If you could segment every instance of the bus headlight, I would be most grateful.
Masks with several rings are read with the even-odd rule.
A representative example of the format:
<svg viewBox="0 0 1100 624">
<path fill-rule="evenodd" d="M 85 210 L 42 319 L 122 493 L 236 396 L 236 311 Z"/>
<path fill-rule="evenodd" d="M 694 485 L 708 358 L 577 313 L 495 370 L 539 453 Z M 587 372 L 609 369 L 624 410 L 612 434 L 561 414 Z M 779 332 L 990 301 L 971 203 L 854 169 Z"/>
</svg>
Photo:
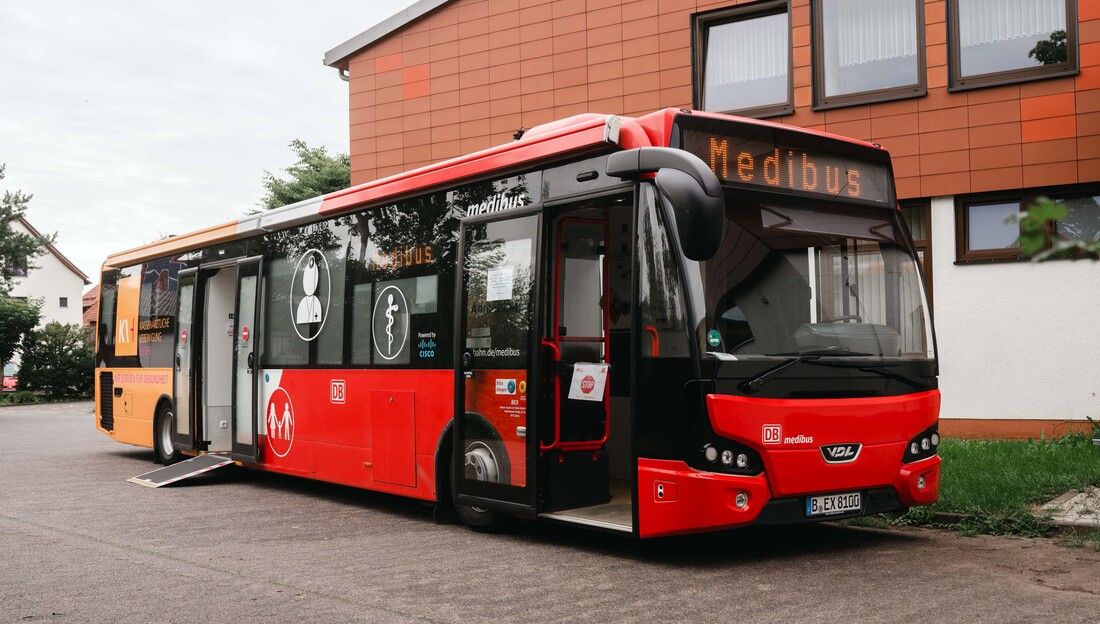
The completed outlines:
<svg viewBox="0 0 1100 624">
<path fill-rule="evenodd" d="M 922 460 L 937 455 L 940 438 L 937 430 L 938 424 L 920 433 L 911 440 L 908 445 L 903 458 L 903 463 L 910 463 Z"/>
<path fill-rule="evenodd" d="M 704 455 L 707 461 L 711 462 L 715 462 L 718 457 L 718 449 L 711 445 L 707 445 L 704 451 Z"/>
<path fill-rule="evenodd" d="M 722 438 L 716 438 L 711 441 L 704 441 L 698 448 L 699 455 L 689 456 L 687 463 L 694 468 L 707 471 L 743 475 L 757 475 L 763 472 L 763 463 L 759 454 L 751 448 L 735 441 Z"/>
</svg>

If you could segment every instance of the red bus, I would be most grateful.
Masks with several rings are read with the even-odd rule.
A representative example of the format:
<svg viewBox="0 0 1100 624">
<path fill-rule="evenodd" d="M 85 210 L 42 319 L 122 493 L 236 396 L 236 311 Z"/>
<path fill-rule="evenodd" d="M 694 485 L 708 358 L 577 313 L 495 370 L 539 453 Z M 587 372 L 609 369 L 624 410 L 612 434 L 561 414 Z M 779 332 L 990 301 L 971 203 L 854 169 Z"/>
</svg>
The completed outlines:
<svg viewBox="0 0 1100 624">
<path fill-rule="evenodd" d="M 433 501 L 477 530 L 494 530 L 515 515 L 649 537 L 759 524 L 833 520 L 933 503 L 939 487 L 937 366 L 932 325 L 916 254 L 897 206 L 889 154 L 876 145 L 751 119 L 670 109 L 637 118 L 588 114 L 533 128 L 511 143 L 111 256 L 104 263 L 97 343 L 97 428 L 119 441 L 153 448 L 156 461 L 170 464 L 184 456 L 226 452 L 240 465 Z"/>
</svg>

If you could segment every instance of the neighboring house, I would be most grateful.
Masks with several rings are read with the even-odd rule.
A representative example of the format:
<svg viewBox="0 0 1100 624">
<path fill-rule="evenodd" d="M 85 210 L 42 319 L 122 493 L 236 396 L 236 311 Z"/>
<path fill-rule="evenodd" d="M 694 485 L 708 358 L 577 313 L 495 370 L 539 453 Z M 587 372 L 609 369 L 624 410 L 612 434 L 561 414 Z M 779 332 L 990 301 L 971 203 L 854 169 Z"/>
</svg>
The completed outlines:
<svg viewBox="0 0 1100 624">
<path fill-rule="evenodd" d="M 83 311 L 81 325 L 82 327 L 94 329 L 98 318 L 98 306 L 100 287 L 98 284 L 85 292 L 82 298 L 82 307 Z"/>
<path fill-rule="evenodd" d="M 1100 415 L 1100 325 L 1092 321 L 1100 307 L 1100 263 L 1059 261 L 1036 265 L 1019 261 L 1016 226 L 1004 221 L 1042 193 L 1069 204 L 1069 219 L 1057 225 L 1058 235 L 1100 239 L 1100 0 L 763 0 L 755 2 L 675 0 L 422 0 L 328 52 L 324 60 L 349 81 L 352 182 L 356 184 L 512 140 L 515 131 L 582 112 L 639 115 L 664 107 L 689 107 L 754 116 L 880 143 L 893 155 L 899 195 L 920 251 L 933 300 L 941 362 L 942 432 L 955 435 L 1049 436 Z"/>
<path fill-rule="evenodd" d="M 87 276 L 59 251 L 53 244 L 47 246 L 46 253 L 34 259 L 29 263 L 33 268 L 22 267 L 21 275 L 15 279 L 10 294 L 13 298 L 42 300 L 40 327 L 52 321 L 68 324 L 80 324 L 82 320 L 82 293 L 85 286 L 91 283 Z M 42 235 L 24 218 L 20 218 L 11 224 L 15 231 L 37 236 Z"/>
</svg>

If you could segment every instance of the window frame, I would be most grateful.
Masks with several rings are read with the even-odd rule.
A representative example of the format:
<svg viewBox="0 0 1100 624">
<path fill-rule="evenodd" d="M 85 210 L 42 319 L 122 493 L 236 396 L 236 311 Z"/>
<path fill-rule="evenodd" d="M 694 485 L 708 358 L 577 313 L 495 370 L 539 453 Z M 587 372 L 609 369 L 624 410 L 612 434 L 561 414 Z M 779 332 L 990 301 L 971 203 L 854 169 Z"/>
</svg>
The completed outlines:
<svg viewBox="0 0 1100 624">
<path fill-rule="evenodd" d="M 967 209 L 971 206 L 1013 202 L 1018 203 L 1018 210 L 1022 212 L 1040 197 L 1047 197 L 1054 200 L 1064 200 L 1081 196 L 1100 196 L 1100 184 L 1079 184 L 1070 186 L 1042 187 L 1012 191 L 959 195 L 955 197 L 956 247 L 956 264 L 1015 262 L 1025 262 L 1031 259 L 1021 255 L 1019 247 L 981 250 L 972 250 L 968 249 L 969 233 L 969 222 Z M 1052 246 L 1057 236 L 1057 221 L 1052 221 L 1048 225 L 1044 251 Z"/>
<path fill-rule="evenodd" d="M 878 103 L 923 96 L 927 94 L 926 39 L 925 0 L 912 0 L 916 6 L 915 26 L 917 39 L 916 43 L 917 55 L 917 82 L 913 84 L 844 94 L 830 97 L 825 94 L 824 29 L 824 0 L 811 0 L 811 40 L 813 87 L 814 100 L 811 109 L 817 111 L 863 104 Z"/>
<path fill-rule="evenodd" d="M 68 297 L 59 297 L 59 308 L 68 308 Z"/>
<path fill-rule="evenodd" d="M 787 18 L 788 39 L 787 56 L 787 99 L 785 103 L 762 106 L 744 109 L 724 110 L 708 110 L 712 112 L 734 114 L 745 117 L 762 118 L 789 115 L 795 111 L 793 77 L 793 49 L 790 0 L 761 0 L 761 1 L 692 14 L 691 42 L 692 52 L 692 107 L 697 110 L 706 110 L 704 101 L 705 87 L 706 51 L 710 28 L 730 23 L 779 14 L 785 14 Z"/>
<path fill-rule="evenodd" d="M 964 77 L 961 68 L 961 51 L 959 31 L 960 22 L 958 0 L 947 0 L 946 9 L 948 66 L 949 77 L 948 91 L 953 92 L 1076 75 L 1080 72 L 1078 26 L 1078 0 L 1064 0 L 1066 8 L 1067 62 L 1054 65 L 1020 68 Z"/>
</svg>

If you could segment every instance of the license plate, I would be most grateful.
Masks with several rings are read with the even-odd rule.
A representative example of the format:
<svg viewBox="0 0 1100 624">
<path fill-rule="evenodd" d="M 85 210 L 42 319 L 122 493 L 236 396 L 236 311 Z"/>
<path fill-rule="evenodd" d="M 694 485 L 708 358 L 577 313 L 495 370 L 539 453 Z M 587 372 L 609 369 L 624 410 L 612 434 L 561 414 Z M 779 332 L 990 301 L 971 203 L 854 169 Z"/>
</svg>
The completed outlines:
<svg viewBox="0 0 1100 624">
<path fill-rule="evenodd" d="M 841 514 L 862 509 L 862 497 L 860 492 L 806 497 L 806 516 L 819 516 Z"/>
</svg>

